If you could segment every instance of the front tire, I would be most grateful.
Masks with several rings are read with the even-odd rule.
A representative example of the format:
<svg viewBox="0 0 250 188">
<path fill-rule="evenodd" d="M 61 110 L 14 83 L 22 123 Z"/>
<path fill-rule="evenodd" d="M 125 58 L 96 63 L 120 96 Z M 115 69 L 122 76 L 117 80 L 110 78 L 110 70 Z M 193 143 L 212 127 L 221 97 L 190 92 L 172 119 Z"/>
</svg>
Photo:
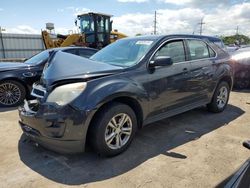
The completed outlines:
<svg viewBox="0 0 250 188">
<path fill-rule="evenodd" d="M 119 154 L 126 150 L 130 144 L 134 136 L 137 129 L 137 121 L 136 116 L 133 110 L 127 105 L 120 103 L 111 103 L 103 108 L 97 115 L 94 120 L 90 128 L 90 136 L 88 137 L 93 148 L 96 152 L 102 156 L 114 156 Z"/>
<path fill-rule="evenodd" d="M 223 81 L 221 82 L 220 82 L 215 91 L 212 99 L 211 103 L 208 104 L 207 107 L 210 112 L 218 113 L 224 111 L 228 103 L 230 91 L 229 87 L 230 88 L 228 83 L 224 81 Z"/>
<path fill-rule="evenodd" d="M 11 80 L 8 80 L 0 82 L 0 106 L 3 107 L 14 107 L 20 105 L 24 100 L 26 95 L 26 91 L 23 85 L 20 83 L 16 81 Z"/>
</svg>

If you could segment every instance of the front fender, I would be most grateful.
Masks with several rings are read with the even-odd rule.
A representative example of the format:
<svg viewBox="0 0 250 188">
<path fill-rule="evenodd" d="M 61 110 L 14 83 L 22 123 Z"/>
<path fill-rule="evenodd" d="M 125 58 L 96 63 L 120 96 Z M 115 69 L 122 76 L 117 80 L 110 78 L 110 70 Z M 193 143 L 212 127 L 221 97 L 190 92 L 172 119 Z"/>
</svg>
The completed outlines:
<svg viewBox="0 0 250 188">
<path fill-rule="evenodd" d="M 99 79 L 95 80 L 89 82 L 87 87 L 86 90 L 84 98 L 83 98 L 79 100 L 84 101 L 85 105 L 79 105 L 80 110 L 83 106 L 86 110 L 90 111 L 99 109 L 101 106 L 117 98 L 122 97 L 128 97 L 133 99 L 137 101 L 141 107 L 143 111 L 148 109 L 147 106 L 147 102 L 149 99 L 148 95 L 144 88 L 139 84 L 130 79 L 126 78 L 127 79 L 121 78 L 114 79 L 102 78 L 104 79 L 101 83 Z"/>
</svg>

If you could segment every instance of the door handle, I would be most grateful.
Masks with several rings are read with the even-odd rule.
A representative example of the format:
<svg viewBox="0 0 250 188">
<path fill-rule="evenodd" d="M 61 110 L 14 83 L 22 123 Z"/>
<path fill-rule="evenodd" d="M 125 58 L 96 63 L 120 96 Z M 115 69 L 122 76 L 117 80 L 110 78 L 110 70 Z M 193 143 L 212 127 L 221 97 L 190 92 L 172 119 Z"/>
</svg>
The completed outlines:
<svg viewBox="0 0 250 188">
<path fill-rule="evenodd" d="M 183 68 L 183 72 L 186 73 L 188 72 L 188 68 Z"/>
</svg>

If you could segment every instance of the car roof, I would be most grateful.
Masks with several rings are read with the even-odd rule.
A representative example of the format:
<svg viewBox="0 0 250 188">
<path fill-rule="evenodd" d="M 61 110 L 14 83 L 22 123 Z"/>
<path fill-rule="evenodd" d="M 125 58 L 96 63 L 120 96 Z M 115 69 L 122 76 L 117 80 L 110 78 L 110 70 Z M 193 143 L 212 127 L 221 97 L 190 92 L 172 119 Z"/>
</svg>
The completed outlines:
<svg viewBox="0 0 250 188">
<path fill-rule="evenodd" d="M 205 40 L 205 39 L 210 41 L 213 42 L 221 42 L 221 39 L 217 37 L 201 35 L 182 34 L 172 34 L 170 35 L 149 35 L 133 37 L 129 37 L 129 39 L 133 39 L 150 40 L 160 40 L 166 38 L 164 39 L 173 38 L 192 38 Z M 125 40 L 126 40 L 126 38 L 122 39 Z"/>
</svg>

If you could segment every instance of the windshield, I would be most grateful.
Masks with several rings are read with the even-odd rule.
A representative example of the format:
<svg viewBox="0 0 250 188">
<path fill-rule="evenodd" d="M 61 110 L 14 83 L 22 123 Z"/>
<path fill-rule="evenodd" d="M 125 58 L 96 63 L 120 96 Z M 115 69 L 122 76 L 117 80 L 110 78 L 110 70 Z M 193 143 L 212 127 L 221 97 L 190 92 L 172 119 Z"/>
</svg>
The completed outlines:
<svg viewBox="0 0 250 188">
<path fill-rule="evenodd" d="M 24 62 L 24 63 L 28 64 L 32 64 L 35 65 L 39 64 L 43 62 L 49 58 L 49 52 L 46 50 L 42 52 L 35 55 L 29 59 Z"/>
<path fill-rule="evenodd" d="M 127 67 L 129 67 L 135 65 L 147 52 L 153 44 L 154 40 L 136 39 L 122 39 L 124 40 L 119 40 L 104 48 L 92 56 L 91 55 L 90 59 L 118 66 Z"/>
</svg>

